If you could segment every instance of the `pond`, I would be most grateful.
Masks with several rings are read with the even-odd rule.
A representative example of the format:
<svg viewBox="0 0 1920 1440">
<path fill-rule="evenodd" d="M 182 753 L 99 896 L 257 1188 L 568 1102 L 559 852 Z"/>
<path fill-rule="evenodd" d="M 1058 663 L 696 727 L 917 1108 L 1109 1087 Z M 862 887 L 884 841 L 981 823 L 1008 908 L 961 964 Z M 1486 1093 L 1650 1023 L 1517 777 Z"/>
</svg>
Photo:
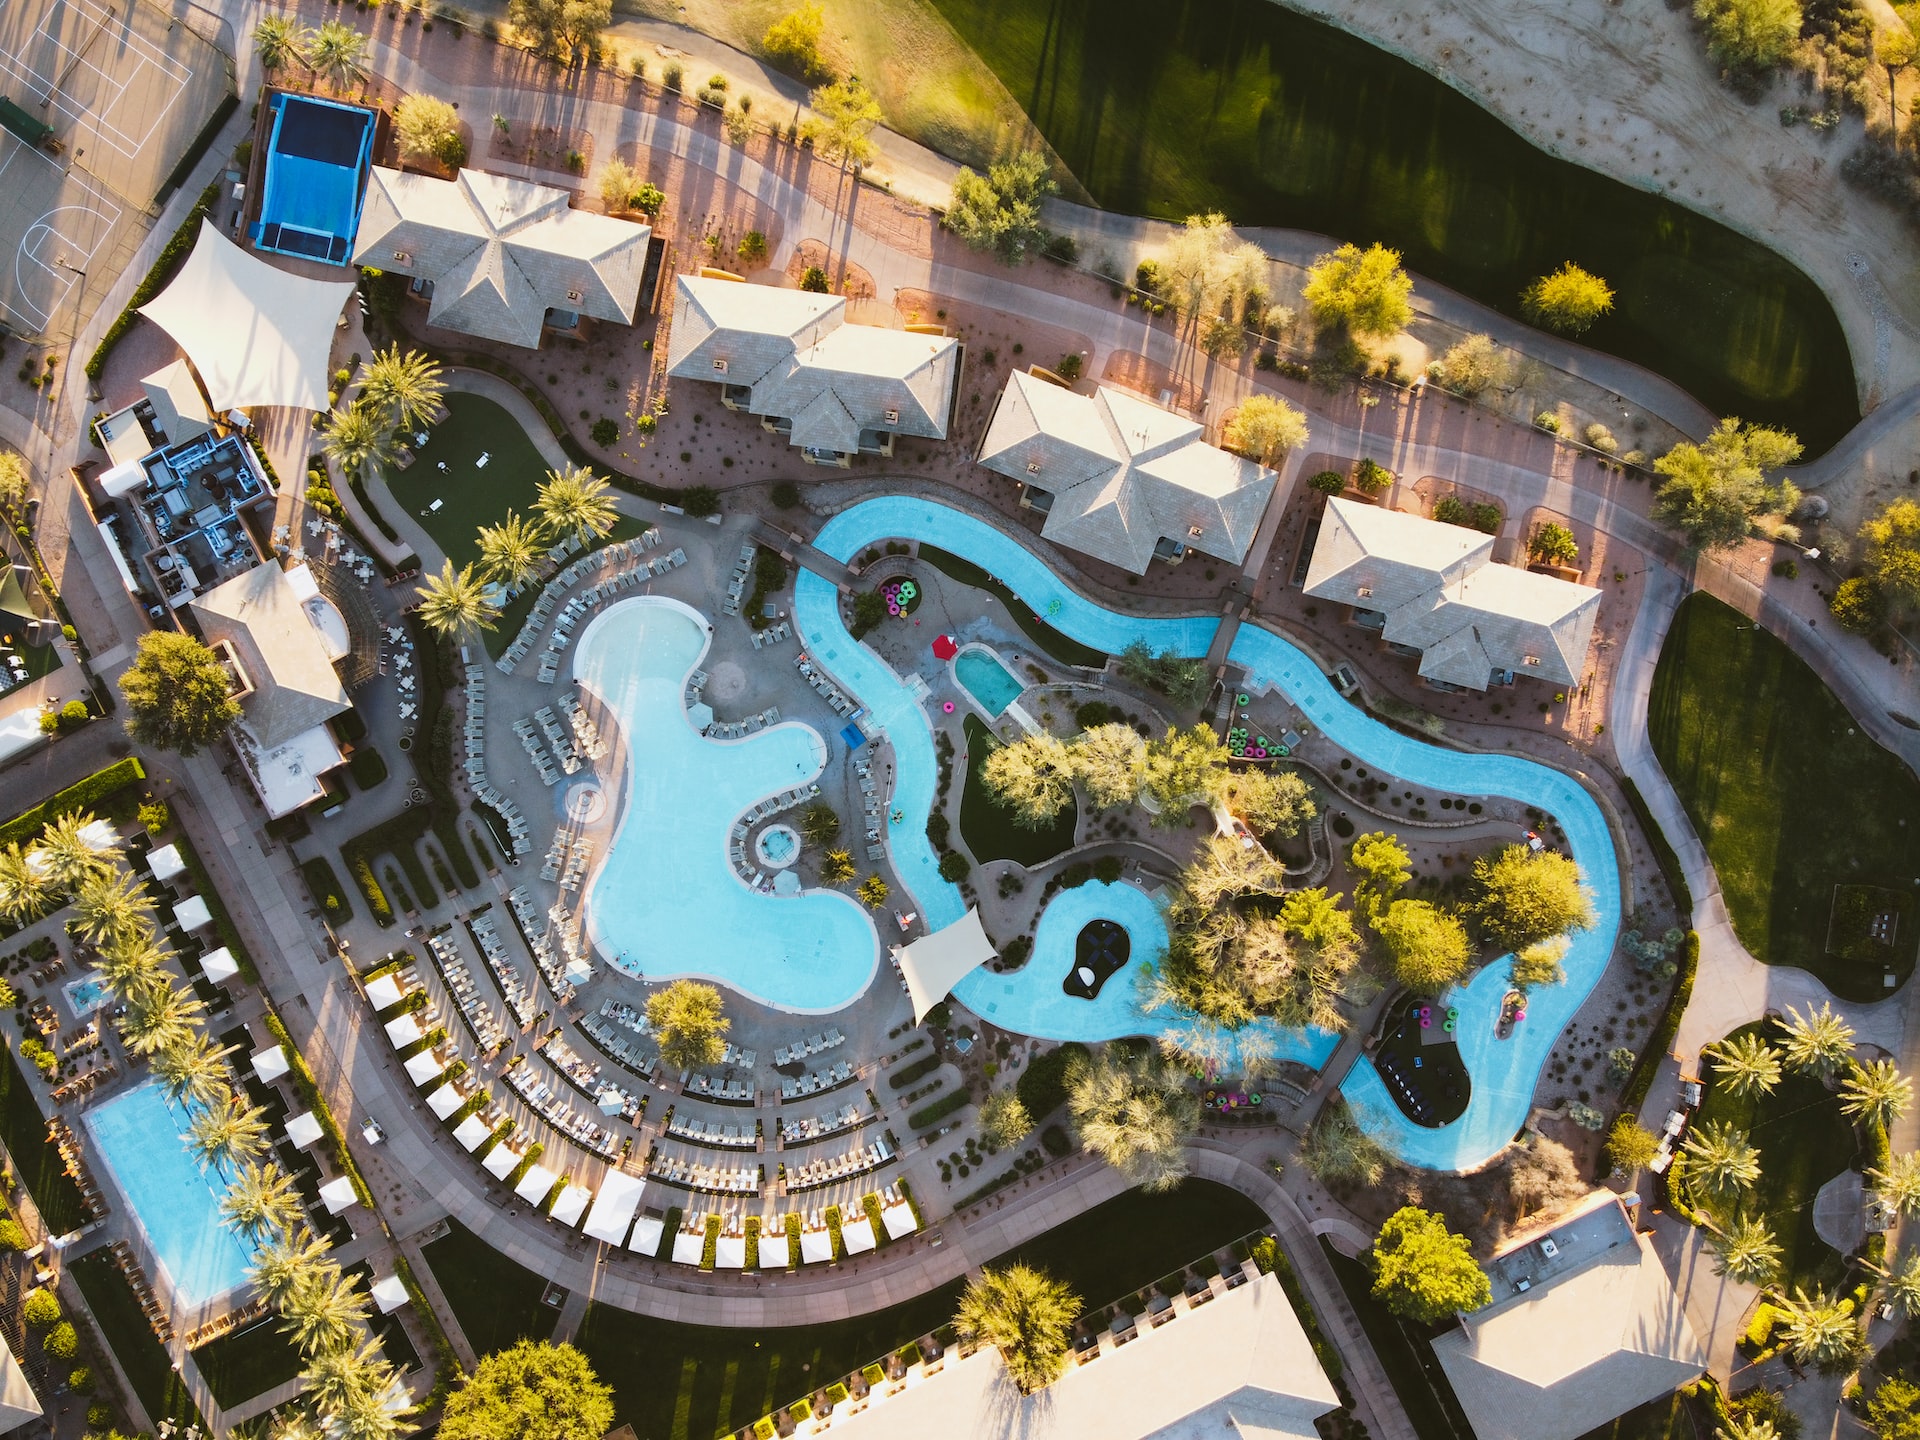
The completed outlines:
<svg viewBox="0 0 1920 1440">
<path fill-rule="evenodd" d="M 1240 224 L 1292 227 L 1400 248 L 1410 269 L 1514 316 L 1526 283 L 1570 259 L 1605 277 L 1616 289 L 1616 309 L 1584 336 L 1585 342 L 1661 373 L 1717 412 L 1790 427 L 1817 454 L 1859 418 L 1848 344 L 1830 304 L 1807 275 L 1765 246 L 1680 205 L 1546 154 L 1444 82 L 1381 49 L 1266 0 L 933 0 L 937 7 L 1007 86 L 1070 168 L 1104 208 L 1173 219 L 1216 207 Z"/>
</svg>

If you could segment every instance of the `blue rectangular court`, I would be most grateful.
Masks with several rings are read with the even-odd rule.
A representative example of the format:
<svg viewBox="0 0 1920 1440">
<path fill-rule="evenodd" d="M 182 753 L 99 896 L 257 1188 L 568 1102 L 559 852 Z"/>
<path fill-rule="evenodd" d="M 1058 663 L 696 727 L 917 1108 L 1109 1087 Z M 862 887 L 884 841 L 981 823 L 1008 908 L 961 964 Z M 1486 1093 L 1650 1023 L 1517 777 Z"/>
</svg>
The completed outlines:
<svg viewBox="0 0 1920 1440">
<path fill-rule="evenodd" d="M 260 214 L 250 233 L 255 246 L 262 250 L 343 265 L 350 260 L 370 167 L 377 117 L 373 110 L 310 96 L 278 93 L 271 95 Z"/>
</svg>

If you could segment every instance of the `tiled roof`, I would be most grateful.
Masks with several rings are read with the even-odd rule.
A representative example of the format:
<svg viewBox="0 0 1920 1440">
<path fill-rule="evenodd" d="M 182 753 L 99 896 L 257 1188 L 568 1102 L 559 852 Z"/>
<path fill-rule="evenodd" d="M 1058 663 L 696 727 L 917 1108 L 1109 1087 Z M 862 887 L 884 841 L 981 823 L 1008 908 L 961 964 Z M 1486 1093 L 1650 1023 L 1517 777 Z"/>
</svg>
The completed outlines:
<svg viewBox="0 0 1920 1440">
<path fill-rule="evenodd" d="M 1458 526 L 1445 525 L 1403 512 L 1336 498 L 1327 504 L 1306 581 L 1305 593 L 1387 613 L 1442 584 L 1486 563 L 1491 557 L 1494 537 Z"/>
<path fill-rule="evenodd" d="M 838 296 L 684 275 L 676 283 L 674 318 L 668 352 L 669 376 L 747 386 L 757 383 L 778 365 L 844 323 L 845 299 Z"/>
<path fill-rule="evenodd" d="M 278 562 L 269 561 L 206 591 L 190 603 L 207 641 L 231 643 L 254 689 L 243 702 L 243 718 L 264 751 L 270 751 L 352 706 L 319 634 Z"/>
</svg>

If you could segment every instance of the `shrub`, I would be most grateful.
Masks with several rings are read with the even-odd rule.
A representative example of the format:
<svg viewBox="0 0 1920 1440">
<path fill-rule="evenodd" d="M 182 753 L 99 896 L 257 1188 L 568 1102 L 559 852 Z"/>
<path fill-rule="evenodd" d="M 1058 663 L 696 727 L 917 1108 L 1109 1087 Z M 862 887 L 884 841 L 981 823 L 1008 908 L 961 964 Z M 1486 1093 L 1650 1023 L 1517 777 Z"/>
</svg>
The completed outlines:
<svg viewBox="0 0 1920 1440">
<path fill-rule="evenodd" d="M 1071 1148 L 1071 1143 L 1065 1130 L 1060 1125 L 1049 1125 L 1041 1132 L 1041 1143 L 1047 1153 L 1055 1158 L 1061 1158 L 1067 1155 Z"/>
<path fill-rule="evenodd" d="M 1541 411 L 1536 416 L 1533 423 L 1539 429 L 1547 433 L 1557 435 L 1561 433 L 1562 425 L 1559 417 L 1554 411 Z"/>
<path fill-rule="evenodd" d="M 801 502 L 799 486 L 794 481 L 781 481 L 774 485 L 771 496 L 772 502 L 776 508 L 787 510 L 797 508 Z"/>
<path fill-rule="evenodd" d="M 75 1393 L 85 1395 L 93 1393 L 98 1386 L 90 1368 L 86 1366 L 78 1366 L 71 1371 L 68 1378 L 68 1387 Z"/>
<path fill-rule="evenodd" d="M 1343 493 L 1346 487 L 1346 478 L 1338 472 L 1331 470 L 1323 470 L 1310 477 L 1307 483 L 1310 488 L 1330 497 L 1336 497 Z"/>
<path fill-rule="evenodd" d="M 325 913 L 329 923 L 337 926 L 352 918 L 353 911 L 350 901 L 340 886 L 333 868 L 325 857 L 317 856 L 301 863 L 302 874 L 310 892 Z"/>
<path fill-rule="evenodd" d="M 62 1313 L 57 1297 L 49 1290 L 39 1289 L 32 1292 L 26 1299 L 22 1308 L 23 1319 L 31 1327 L 44 1329 L 60 1321 Z"/>
<path fill-rule="evenodd" d="M 18 840 L 24 841 L 38 835 L 48 821 L 77 810 L 105 808 L 107 800 L 146 778 L 146 772 L 137 758 L 128 758 L 97 772 L 0 826 L 0 844 Z"/>
<path fill-rule="evenodd" d="M 1360 462 L 1354 480 L 1355 486 L 1368 496 L 1376 496 L 1386 490 L 1393 481 L 1392 473 L 1369 457 Z"/>
<path fill-rule="evenodd" d="M 908 1121 L 910 1128 L 917 1130 L 927 1128 L 970 1103 L 970 1093 L 963 1087 L 909 1114 Z"/>
<path fill-rule="evenodd" d="M 682 507 L 688 515 L 695 518 L 704 518 L 719 513 L 720 503 L 717 491 L 707 485 L 698 485 L 687 490 L 682 499 Z"/>
<path fill-rule="evenodd" d="M 942 1062 L 940 1057 L 936 1054 L 926 1057 L 908 1066 L 889 1077 L 889 1088 L 897 1090 L 903 1089 L 939 1068 Z"/>
<path fill-rule="evenodd" d="M 1030 1061 L 1016 1082 L 1015 1091 L 1030 1116 L 1037 1121 L 1044 1118 L 1066 1102 L 1068 1069 L 1077 1061 L 1085 1062 L 1089 1052 L 1084 1045 L 1070 1041 Z"/>
<path fill-rule="evenodd" d="M 140 824 L 152 835 L 156 836 L 165 830 L 171 819 L 170 809 L 165 801 L 156 799 L 144 802 L 139 806 L 137 817 Z"/>
<path fill-rule="evenodd" d="M 9 1218 L 0 1221 L 0 1251 L 21 1251 L 27 1249 L 30 1243 L 28 1235 L 24 1227 L 17 1219 Z"/>
<path fill-rule="evenodd" d="M 76 1331 L 72 1323 L 62 1320 L 49 1331 L 43 1343 L 44 1353 L 56 1359 L 67 1360 L 73 1359 L 78 1354 L 78 1339 Z"/>
<path fill-rule="evenodd" d="M 618 441 L 620 432 L 618 422 L 608 417 L 603 416 L 594 422 L 590 429 L 590 437 L 594 443 L 604 448 L 613 446 Z"/>
<path fill-rule="evenodd" d="M 971 863 L 964 855 L 957 851 L 949 850 L 941 857 L 938 868 L 941 878 L 956 883 L 965 880 L 971 872 Z"/>
<path fill-rule="evenodd" d="M 370 746 L 363 746 L 356 750 L 349 762 L 349 769 L 355 783 L 361 791 L 370 790 L 388 778 L 389 770 L 378 750 Z"/>
<path fill-rule="evenodd" d="M 817 266 L 809 266 L 804 270 L 800 283 L 800 290 L 824 294 L 830 292 L 830 285 L 825 271 Z"/>
</svg>

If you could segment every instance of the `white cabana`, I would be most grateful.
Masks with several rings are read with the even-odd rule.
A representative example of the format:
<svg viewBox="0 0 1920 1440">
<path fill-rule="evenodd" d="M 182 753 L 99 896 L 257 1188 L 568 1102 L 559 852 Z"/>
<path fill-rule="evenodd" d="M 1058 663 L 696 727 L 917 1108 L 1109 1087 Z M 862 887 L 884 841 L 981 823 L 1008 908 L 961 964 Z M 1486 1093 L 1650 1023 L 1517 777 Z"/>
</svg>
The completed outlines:
<svg viewBox="0 0 1920 1440">
<path fill-rule="evenodd" d="M 359 1203 L 351 1178 L 342 1176 L 321 1187 L 318 1193 L 330 1215 L 337 1215 Z"/>
<path fill-rule="evenodd" d="M 85 844 L 97 852 L 116 851 L 120 844 L 120 836 L 111 822 L 101 819 L 95 819 L 79 829 L 78 836 Z"/>
<path fill-rule="evenodd" d="M 952 987 L 979 965 L 995 957 L 997 952 L 985 934 L 976 908 L 970 908 L 962 919 L 895 951 L 913 1003 L 916 1023 L 922 1022 L 929 1011 L 947 997 Z"/>
<path fill-rule="evenodd" d="M 590 962 L 583 958 L 576 957 L 568 962 L 565 968 L 564 975 L 568 983 L 575 985 L 583 985 L 593 977 Z"/>
<path fill-rule="evenodd" d="M 369 1002 L 377 1012 L 385 1010 L 400 1002 L 405 994 L 393 973 L 378 976 L 367 984 L 366 991 Z"/>
<path fill-rule="evenodd" d="M 470 1153 L 476 1150 L 492 1133 L 491 1128 L 477 1115 L 470 1115 L 461 1121 L 454 1131 L 454 1137 L 464 1150 Z"/>
<path fill-rule="evenodd" d="M 324 1133 L 320 1122 L 310 1110 L 289 1118 L 286 1124 L 286 1132 L 289 1140 L 296 1148 L 304 1151 L 319 1141 Z"/>
<path fill-rule="evenodd" d="M 870 1217 L 863 1214 L 858 1219 L 842 1222 L 842 1238 L 847 1252 L 850 1256 L 877 1249 L 877 1242 Z"/>
<path fill-rule="evenodd" d="M 271 1083 L 289 1072 L 290 1066 L 283 1047 L 276 1044 L 256 1052 L 252 1057 L 252 1065 L 257 1078 L 263 1083 Z"/>
<path fill-rule="evenodd" d="M 155 879 L 165 885 L 187 872 L 185 863 L 176 845 L 169 844 L 149 852 L 148 862 Z"/>
<path fill-rule="evenodd" d="M 425 1050 L 408 1059 L 405 1064 L 406 1073 L 416 1086 L 424 1086 L 444 1073 L 445 1065 L 431 1050 Z"/>
<path fill-rule="evenodd" d="M 641 1179 L 617 1170 L 609 1172 L 603 1181 L 586 1218 L 584 1232 L 587 1237 L 617 1246 L 624 1241 L 645 1187 Z"/>
<path fill-rule="evenodd" d="M 834 1257 L 831 1236 L 826 1229 L 819 1230 L 803 1230 L 801 1236 L 801 1255 L 802 1263 L 817 1263 L 829 1261 Z"/>
<path fill-rule="evenodd" d="M 551 1210 L 550 1217 L 561 1226 L 570 1228 L 578 1224 L 593 1197 L 592 1190 L 577 1184 L 569 1184 L 561 1193 Z"/>
<path fill-rule="evenodd" d="M 370 1293 L 381 1314 L 390 1314 L 408 1304 L 411 1298 L 403 1281 L 395 1274 L 379 1280 L 372 1286 Z"/>
<path fill-rule="evenodd" d="M 466 1099 L 452 1082 L 442 1084 L 428 1095 L 427 1100 L 428 1107 L 437 1118 L 444 1121 L 448 1119 L 462 1107 Z"/>
<path fill-rule="evenodd" d="M 535 1163 L 529 1167 L 515 1188 L 515 1194 L 521 1199 L 536 1205 L 545 1200 L 559 1176 L 542 1165 Z"/>
<path fill-rule="evenodd" d="M 690 1232 L 682 1229 L 677 1231 L 674 1236 L 671 1259 L 676 1263 L 696 1266 L 700 1264 L 704 1251 L 704 1232 Z"/>
<path fill-rule="evenodd" d="M 415 1013 L 408 1012 L 385 1024 L 385 1032 L 390 1042 L 397 1050 L 420 1040 L 424 1035 Z"/>
<path fill-rule="evenodd" d="M 139 310 L 176 340 L 196 370 L 216 411 L 272 404 L 321 411 L 328 409 L 329 353 L 340 315 L 356 287 L 352 281 L 315 281 L 281 269 L 231 243 L 210 220 L 203 220 L 193 251 L 166 290 Z"/>
<path fill-rule="evenodd" d="M 625 1106 L 625 1098 L 619 1090 L 609 1087 L 601 1091 L 597 1098 L 597 1106 L 601 1113 L 611 1116 L 623 1113 Z"/>
<path fill-rule="evenodd" d="M 723 1234 L 717 1238 L 715 1263 L 717 1269 L 744 1269 L 746 1254 L 746 1240 L 744 1236 Z"/>
<path fill-rule="evenodd" d="M 197 894 L 188 897 L 175 907 L 174 914 L 175 923 L 183 929 L 190 932 L 204 928 L 211 923 L 212 918 L 206 900 Z"/>
<path fill-rule="evenodd" d="M 647 1256 L 657 1256 L 663 1232 L 663 1220 L 652 1216 L 641 1216 L 635 1223 L 629 1247 L 634 1252 Z"/>
<path fill-rule="evenodd" d="M 201 966 L 208 980 L 215 983 L 223 983 L 238 976 L 240 972 L 237 962 L 228 947 L 221 946 L 201 958 Z"/>
<path fill-rule="evenodd" d="M 911 1205 L 903 1200 L 883 1207 L 881 1216 L 883 1225 L 889 1238 L 896 1239 L 912 1234 L 919 1227 Z"/>
<path fill-rule="evenodd" d="M 504 1180 L 518 1165 L 522 1157 L 520 1153 L 513 1150 L 503 1142 L 495 1145 L 482 1161 L 483 1167 L 493 1178 Z"/>
<path fill-rule="evenodd" d="M 758 1261 L 760 1269 L 787 1269 L 791 1263 L 789 1242 L 784 1229 L 773 1232 L 763 1230 L 758 1243 Z"/>
</svg>

